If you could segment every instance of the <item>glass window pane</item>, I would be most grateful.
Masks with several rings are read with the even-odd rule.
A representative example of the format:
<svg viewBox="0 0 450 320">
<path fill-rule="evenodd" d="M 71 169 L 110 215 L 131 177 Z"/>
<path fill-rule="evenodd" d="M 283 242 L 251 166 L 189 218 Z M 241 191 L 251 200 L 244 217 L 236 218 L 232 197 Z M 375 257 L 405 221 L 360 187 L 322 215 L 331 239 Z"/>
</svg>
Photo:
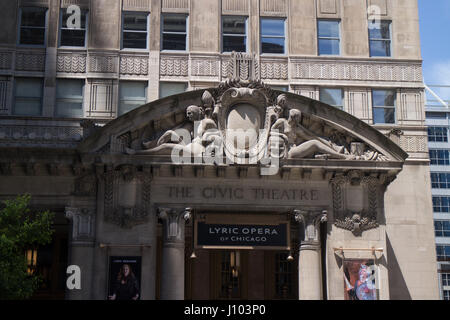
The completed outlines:
<svg viewBox="0 0 450 320">
<path fill-rule="evenodd" d="M 15 97 L 14 114 L 17 115 L 40 116 L 42 107 L 42 94 L 43 86 L 42 79 L 31 79 L 17 78 L 15 82 Z"/>
<path fill-rule="evenodd" d="M 22 27 L 26 26 L 31 27 L 41 27 L 45 28 L 46 16 L 46 8 L 30 7 L 28 8 L 23 8 L 21 9 L 22 13 L 21 18 L 21 25 Z"/>
<path fill-rule="evenodd" d="M 261 19 L 261 35 L 264 36 L 280 36 L 284 37 L 285 33 L 285 21 L 281 19 L 269 19 L 263 18 L 265 19 Z"/>
<path fill-rule="evenodd" d="M 267 53 L 284 54 L 285 50 L 284 51 L 285 42 L 284 38 L 262 38 L 262 53 Z"/>
<path fill-rule="evenodd" d="M 393 108 L 374 108 L 373 110 L 374 118 L 374 122 L 375 124 L 380 123 L 395 123 L 395 109 Z"/>
<path fill-rule="evenodd" d="M 123 29 L 126 30 L 142 31 L 146 32 L 147 30 L 147 14 L 131 13 L 124 13 L 124 22 Z"/>
<path fill-rule="evenodd" d="M 391 45 L 389 40 L 385 41 L 386 40 L 371 40 L 370 43 L 370 55 L 374 57 L 382 57 L 386 56 L 387 57 L 391 56 L 391 51 L 390 47 Z"/>
<path fill-rule="evenodd" d="M 186 91 L 187 87 L 186 83 L 175 83 L 165 82 L 161 82 L 160 85 L 160 98 L 162 98 L 177 94 L 182 93 Z"/>
<path fill-rule="evenodd" d="M 58 116 L 65 117 L 70 117 L 79 118 L 83 117 L 83 104 L 84 82 L 83 80 L 58 80 L 57 83 L 56 97 L 57 95 L 56 104 L 56 112 Z"/>
<path fill-rule="evenodd" d="M 372 91 L 373 101 L 373 105 L 374 107 L 381 106 L 395 106 L 395 95 L 396 95 L 395 91 L 389 90 L 374 90 Z"/>
<path fill-rule="evenodd" d="M 231 17 L 226 16 L 222 17 L 223 28 L 222 30 L 223 34 L 228 34 L 245 35 L 246 33 L 246 22 L 247 18 L 245 17 Z"/>
<path fill-rule="evenodd" d="M 390 39 L 390 22 L 386 21 L 381 21 L 379 27 L 377 28 L 375 24 L 374 27 L 375 28 L 369 28 L 369 33 L 370 39 Z"/>
<path fill-rule="evenodd" d="M 135 82 L 127 81 L 120 83 L 120 92 L 119 115 L 122 115 L 143 105 L 146 104 L 147 98 L 147 92 L 148 82 Z"/>
<path fill-rule="evenodd" d="M 61 30 L 61 46 L 69 46 L 84 47 L 85 45 L 85 31 L 83 30 Z"/>
<path fill-rule="evenodd" d="M 340 89 L 321 88 L 320 91 L 320 101 L 335 107 L 342 107 L 343 105 L 343 91 Z"/>
<path fill-rule="evenodd" d="M 18 78 L 17 80 L 16 78 L 15 96 L 18 97 L 41 98 L 42 96 L 42 80 L 40 79 L 22 79 Z"/>
<path fill-rule="evenodd" d="M 340 41 L 338 40 L 324 39 L 319 39 L 319 54 L 322 55 L 339 55 L 340 53 Z"/>
<path fill-rule="evenodd" d="M 179 32 L 186 33 L 187 28 L 186 27 L 186 16 L 169 15 L 165 15 L 163 19 L 163 32 Z"/>
<path fill-rule="evenodd" d="M 319 37 L 321 37 L 340 38 L 339 33 L 339 21 L 319 20 L 318 23 L 318 33 Z"/>
<path fill-rule="evenodd" d="M 182 51 L 186 50 L 186 35 L 184 34 L 163 34 L 163 50 L 182 50 Z"/>
<path fill-rule="evenodd" d="M 72 17 L 73 13 L 69 14 L 68 14 L 66 9 L 62 9 L 62 28 L 68 28 L 67 26 L 67 22 L 68 22 L 70 17 Z M 85 29 L 86 27 L 86 22 L 87 12 L 85 11 L 81 11 L 80 23 L 80 27 L 81 29 Z M 74 21 L 71 18 L 70 22 Z"/>
<path fill-rule="evenodd" d="M 223 51 L 226 52 L 230 52 L 234 51 L 239 52 L 246 52 L 246 37 L 244 36 L 224 36 L 223 39 Z"/>
<path fill-rule="evenodd" d="M 29 45 L 44 45 L 45 43 L 45 28 L 32 29 L 28 28 L 21 28 L 20 33 L 20 44 Z"/>
<path fill-rule="evenodd" d="M 125 32 L 123 34 L 123 48 L 144 49 L 148 48 L 147 47 L 147 33 Z"/>
</svg>

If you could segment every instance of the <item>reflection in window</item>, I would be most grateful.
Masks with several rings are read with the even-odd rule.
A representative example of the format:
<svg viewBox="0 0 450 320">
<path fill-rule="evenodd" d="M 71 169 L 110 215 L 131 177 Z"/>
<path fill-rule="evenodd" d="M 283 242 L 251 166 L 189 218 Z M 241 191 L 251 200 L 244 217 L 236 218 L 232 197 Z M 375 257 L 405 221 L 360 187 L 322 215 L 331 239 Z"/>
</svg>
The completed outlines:
<svg viewBox="0 0 450 320">
<path fill-rule="evenodd" d="M 135 13 L 127 12 L 123 14 L 123 31 L 122 48 L 127 49 L 147 49 L 148 27 L 148 13 Z"/>
<path fill-rule="evenodd" d="M 47 10 L 46 8 L 34 7 L 25 7 L 21 9 L 20 26 L 19 43 L 23 45 L 38 45 L 42 46 L 45 45 L 46 14 Z"/>
<path fill-rule="evenodd" d="M 42 102 L 43 86 L 43 82 L 41 78 L 16 78 L 15 83 L 15 103 L 13 111 L 14 116 L 15 115 L 36 116 L 40 116 L 42 112 Z"/>
<path fill-rule="evenodd" d="M 436 248 L 437 256 L 437 260 L 440 261 L 450 261 L 450 245 L 437 245 Z"/>
<path fill-rule="evenodd" d="M 329 20 L 318 20 L 318 41 L 319 55 L 340 55 L 340 30 L 339 21 Z"/>
<path fill-rule="evenodd" d="M 187 88 L 187 84 L 186 83 L 174 82 L 161 82 L 160 85 L 160 98 L 164 98 L 172 95 L 179 94 L 185 92 Z"/>
<path fill-rule="evenodd" d="M 79 118 L 83 118 L 83 100 L 85 80 L 58 79 L 57 83 L 56 96 L 56 112 L 57 116 L 66 117 Z"/>
<path fill-rule="evenodd" d="M 232 51 L 241 52 L 247 52 L 247 45 L 246 47 L 247 39 L 246 33 L 247 29 L 246 25 L 247 23 L 247 18 L 243 17 L 223 16 L 222 19 L 223 46 L 223 52 L 234 52 Z"/>
<path fill-rule="evenodd" d="M 169 14 L 163 15 L 162 32 L 162 50 L 176 50 L 183 51 L 187 50 L 187 15 Z"/>
<path fill-rule="evenodd" d="M 429 127 L 428 130 L 428 141 L 431 142 L 448 142 L 448 131 L 447 127 Z"/>
<path fill-rule="evenodd" d="M 432 201 L 433 199 L 433 212 L 438 213 L 446 213 L 450 212 L 450 197 L 442 196 L 433 196 Z"/>
<path fill-rule="evenodd" d="M 450 173 L 438 173 L 432 172 L 431 175 L 432 188 L 441 189 L 449 189 L 450 187 Z"/>
<path fill-rule="evenodd" d="M 396 92 L 392 90 L 372 90 L 373 106 L 373 118 L 374 124 L 392 124 L 396 122 L 395 111 L 395 105 L 396 97 L 395 99 Z"/>
<path fill-rule="evenodd" d="M 67 13 L 67 9 L 63 9 L 61 12 L 61 19 L 60 24 L 61 28 L 60 33 L 60 46 L 81 47 L 86 47 L 86 38 L 87 16 L 87 11 L 81 11 L 80 24 L 80 28 L 74 28 L 67 23 L 71 21 L 70 17 L 74 14 L 72 13 Z"/>
<path fill-rule="evenodd" d="M 275 258 L 275 290 L 276 298 L 281 299 L 286 299 L 293 298 L 294 291 L 293 286 L 294 280 L 294 276 L 293 263 L 288 260 L 288 253 L 276 253 Z"/>
<path fill-rule="evenodd" d="M 320 101 L 335 107 L 341 110 L 343 110 L 343 90 L 341 89 L 327 88 L 320 88 Z"/>
<path fill-rule="evenodd" d="M 438 237 L 450 237 L 450 220 L 436 220 L 434 221 L 435 231 L 435 236 Z M 450 277 L 448 280 L 450 281 Z"/>
<path fill-rule="evenodd" d="M 449 150 L 443 150 L 438 149 L 436 150 L 430 150 L 429 153 L 431 164 L 432 165 L 450 165 L 449 152 Z"/>
<path fill-rule="evenodd" d="M 120 84 L 120 91 L 119 112 L 119 116 L 124 114 L 137 108 L 145 104 L 147 100 L 147 93 L 148 83 L 142 81 L 138 82 L 130 81 L 121 81 Z"/>
<path fill-rule="evenodd" d="M 277 54 L 285 54 L 285 19 L 261 18 L 261 47 L 262 53 Z"/>
<path fill-rule="evenodd" d="M 220 286 L 220 298 L 225 299 L 237 299 L 241 297 L 241 283 L 240 260 L 240 251 L 235 251 L 229 252 L 223 251 L 225 252 L 221 252 L 221 271 L 220 275 L 221 279 Z"/>
<path fill-rule="evenodd" d="M 391 23 L 390 21 L 381 21 L 369 29 L 369 33 L 370 57 L 391 57 L 391 33 L 390 29 Z"/>
</svg>

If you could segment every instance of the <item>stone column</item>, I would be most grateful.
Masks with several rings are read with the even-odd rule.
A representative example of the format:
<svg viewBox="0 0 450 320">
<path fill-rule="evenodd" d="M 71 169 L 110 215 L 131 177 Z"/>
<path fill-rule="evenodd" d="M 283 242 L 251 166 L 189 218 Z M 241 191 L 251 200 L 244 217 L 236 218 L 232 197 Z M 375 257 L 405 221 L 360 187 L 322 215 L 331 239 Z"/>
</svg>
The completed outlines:
<svg viewBox="0 0 450 320">
<path fill-rule="evenodd" d="M 185 280 L 185 222 L 191 218 L 191 209 L 180 210 L 167 208 L 159 208 L 159 217 L 163 222 L 163 234 L 162 257 L 161 286 L 160 290 L 161 294 L 161 300 L 184 300 Z"/>
<path fill-rule="evenodd" d="M 323 299 L 322 284 L 321 255 L 320 230 L 320 224 L 327 221 L 327 215 L 326 211 L 309 211 L 295 210 L 294 212 L 296 221 L 300 223 L 300 236 L 299 259 L 298 267 L 299 269 L 299 300 L 319 300 Z"/>
<path fill-rule="evenodd" d="M 92 298 L 92 290 L 91 285 L 94 279 L 92 274 L 94 257 L 95 233 L 95 209 L 89 208 L 78 208 L 66 207 L 65 211 L 65 215 L 71 222 L 72 227 L 69 248 L 69 265 L 78 266 L 81 273 L 81 288 L 69 290 L 66 286 L 66 298 L 69 300 L 88 300 Z"/>
</svg>

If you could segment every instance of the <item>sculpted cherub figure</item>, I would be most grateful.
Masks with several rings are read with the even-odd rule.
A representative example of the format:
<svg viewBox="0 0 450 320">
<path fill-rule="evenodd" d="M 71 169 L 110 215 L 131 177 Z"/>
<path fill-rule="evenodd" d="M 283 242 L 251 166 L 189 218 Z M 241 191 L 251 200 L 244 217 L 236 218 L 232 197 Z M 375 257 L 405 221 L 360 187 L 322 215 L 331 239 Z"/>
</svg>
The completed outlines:
<svg viewBox="0 0 450 320">
<path fill-rule="evenodd" d="M 292 108 L 289 112 L 289 119 L 282 118 L 278 119 L 272 127 L 271 130 L 271 139 L 275 139 L 278 138 L 284 140 L 285 144 L 287 148 L 286 153 L 287 158 L 311 158 L 315 156 L 318 158 L 351 159 L 353 156 L 342 153 L 344 148 L 342 147 L 337 150 L 336 146 L 331 142 L 319 137 L 310 131 L 301 124 L 302 116 L 301 111 Z"/>
<path fill-rule="evenodd" d="M 205 149 L 204 144 L 208 144 L 218 132 L 216 123 L 211 119 L 205 117 L 203 108 L 194 105 L 188 107 L 186 111 L 186 116 L 190 123 L 188 126 L 184 126 L 176 130 L 169 130 L 162 135 L 158 140 L 155 148 L 148 148 L 155 143 L 151 142 L 143 143 L 144 150 L 135 150 L 127 148 L 125 152 L 129 154 L 144 155 L 154 154 L 163 155 L 170 155 L 174 150 L 197 156 L 201 156 Z"/>
</svg>

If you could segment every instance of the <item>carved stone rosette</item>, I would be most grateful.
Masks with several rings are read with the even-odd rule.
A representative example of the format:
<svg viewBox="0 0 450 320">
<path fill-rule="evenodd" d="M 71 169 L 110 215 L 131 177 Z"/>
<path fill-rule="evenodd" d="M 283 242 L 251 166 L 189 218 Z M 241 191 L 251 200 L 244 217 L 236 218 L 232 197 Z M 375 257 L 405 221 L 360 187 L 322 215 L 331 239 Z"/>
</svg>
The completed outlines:
<svg viewBox="0 0 450 320">
<path fill-rule="evenodd" d="M 104 175 L 105 188 L 104 191 L 104 217 L 105 221 L 115 224 L 123 228 L 130 228 L 147 222 L 150 211 L 150 203 L 151 181 L 152 177 L 150 172 L 150 168 L 146 168 L 142 171 L 137 171 L 136 167 L 132 166 L 122 166 L 119 170 L 109 169 Z"/>
<path fill-rule="evenodd" d="M 334 226 L 351 231 L 356 236 L 360 236 L 365 231 L 379 227 L 378 212 L 380 208 L 380 183 L 379 179 L 373 176 L 363 176 L 363 173 L 358 171 L 350 171 L 347 175 L 339 174 L 331 181 L 332 185 L 332 189 L 334 216 Z M 356 210 L 354 205 L 349 204 L 351 198 L 361 198 L 361 204 Z"/>
</svg>

